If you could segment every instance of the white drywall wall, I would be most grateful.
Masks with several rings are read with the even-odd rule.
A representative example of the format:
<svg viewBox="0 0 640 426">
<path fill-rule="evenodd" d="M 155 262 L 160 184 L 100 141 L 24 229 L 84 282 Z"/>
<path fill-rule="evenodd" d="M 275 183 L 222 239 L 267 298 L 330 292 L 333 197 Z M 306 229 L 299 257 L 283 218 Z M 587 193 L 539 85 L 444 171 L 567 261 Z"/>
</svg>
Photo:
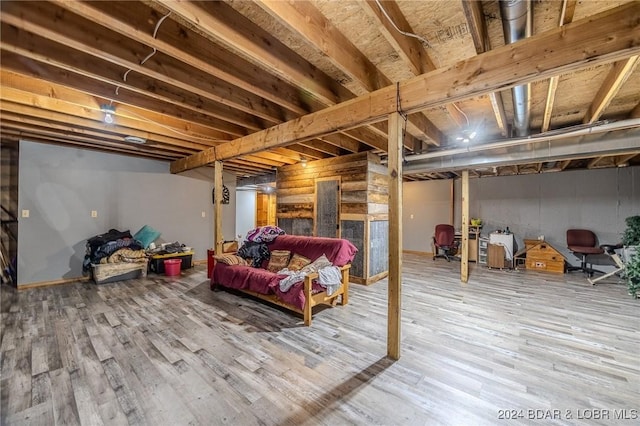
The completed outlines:
<svg viewBox="0 0 640 426">
<path fill-rule="evenodd" d="M 640 214 L 640 167 L 628 167 L 513 176 L 477 178 L 470 179 L 470 217 L 482 217 L 484 226 L 483 234 L 507 227 L 513 232 L 519 249 L 524 246 L 523 240 L 544 235 L 545 240 L 564 254 L 570 263 L 578 265 L 578 260 L 566 247 L 566 229 L 581 228 L 589 229 L 596 233 L 600 243 L 618 243 L 624 230 L 626 217 Z M 455 225 L 460 226 L 460 179 L 455 180 Z M 594 260 L 606 262 L 606 257 Z"/>
<path fill-rule="evenodd" d="M 448 180 L 440 180 L 436 181 L 429 181 L 407 182 L 403 184 L 403 249 L 412 251 L 425 252 L 432 252 L 431 242 L 436 224 L 444 223 L 449 224 L 451 220 L 451 211 L 453 204 L 451 189 L 452 181 Z"/>
<path fill-rule="evenodd" d="M 256 224 L 257 204 L 257 192 L 253 190 L 238 190 L 236 194 L 236 239 L 238 239 L 237 235 L 241 235 L 240 243 L 243 241 L 248 231 L 255 228 Z"/>
<path fill-rule="evenodd" d="M 129 230 L 133 234 L 146 223 L 163 233 L 158 241 L 172 242 L 177 241 L 195 248 L 194 260 L 206 259 L 206 249 L 213 246 L 213 209 L 211 193 L 213 186 L 213 172 L 208 167 L 180 175 L 170 175 L 167 162 L 22 141 L 20 145 L 19 184 L 19 211 L 29 210 L 29 218 L 19 218 L 18 241 L 18 285 L 80 277 L 82 273 L 82 264 L 87 239 L 110 229 Z M 225 183 L 230 189 L 231 203 L 223 206 L 223 233 L 233 237 L 235 229 L 235 180 L 233 176 L 225 176 Z M 91 210 L 97 211 L 97 217 L 91 218 Z"/>
</svg>

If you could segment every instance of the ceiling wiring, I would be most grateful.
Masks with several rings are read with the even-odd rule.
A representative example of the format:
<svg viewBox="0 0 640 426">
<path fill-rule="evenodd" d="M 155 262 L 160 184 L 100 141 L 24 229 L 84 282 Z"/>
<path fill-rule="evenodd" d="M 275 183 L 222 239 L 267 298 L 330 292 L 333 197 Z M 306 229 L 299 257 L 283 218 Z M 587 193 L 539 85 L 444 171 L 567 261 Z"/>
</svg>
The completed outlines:
<svg viewBox="0 0 640 426">
<path fill-rule="evenodd" d="M 415 38 L 424 43 L 426 47 L 430 49 L 434 53 L 436 57 L 431 59 L 435 59 L 437 63 L 437 68 L 439 68 L 442 62 L 438 53 L 433 47 L 430 41 L 425 37 L 414 33 L 401 30 L 393 20 L 388 13 L 384 8 L 379 0 L 375 0 L 379 8 L 387 19 L 395 29 L 397 31 L 401 34 L 405 36 Z"/>
<path fill-rule="evenodd" d="M 458 106 L 456 102 L 453 102 L 452 105 L 464 116 L 468 127 L 470 126 L 470 122 L 468 117 L 467 114 L 465 114 L 463 110 Z"/>
<path fill-rule="evenodd" d="M 158 20 L 154 29 L 153 34 L 154 40 L 157 36 L 157 33 L 161 24 L 171 15 L 171 11 L 170 11 Z M 140 61 L 140 65 L 142 65 L 146 62 L 157 53 L 157 49 L 154 47 L 152 47 L 152 52 L 148 54 L 145 58 Z M 127 76 L 133 69 L 128 69 L 123 76 L 123 81 L 126 82 L 127 80 Z M 115 90 L 115 94 L 118 95 L 120 86 L 117 86 Z"/>
<path fill-rule="evenodd" d="M 432 48 L 431 44 L 428 39 L 422 36 L 418 35 L 414 33 L 404 31 L 399 28 L 391 18 L 383 7 L 379 0 L 376 0 L 376 3 L 387 19 L 397 31 L 401 34 L 406 36 L 415 38 L 425 43 L 428 48 Z"/>
</svg>

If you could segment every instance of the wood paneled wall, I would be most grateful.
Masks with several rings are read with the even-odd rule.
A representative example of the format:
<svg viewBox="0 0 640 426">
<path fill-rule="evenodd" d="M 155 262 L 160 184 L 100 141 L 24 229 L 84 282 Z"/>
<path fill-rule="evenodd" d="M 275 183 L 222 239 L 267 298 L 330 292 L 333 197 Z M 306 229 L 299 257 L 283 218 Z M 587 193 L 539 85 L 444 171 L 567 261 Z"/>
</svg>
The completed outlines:
<svg viewBox="0 0 640 426">
<path fill-rule="evenodd" d="M 367 152 L 308 162 L 304 168 L 301 164 L 297 164 L 281 167 L 277 172 L 276 182 L 277 194 L 277 218 L 314 218 L 315 186 L 316 179 L 321 178 L 339 177 L 341 181 L 341 194 L 340 211 L 341 215 L 356 215 L 387 214 L 388 196 L 386 167 L 381 165 L 377 156 Z"/>
<path fill-rule="evenodd" d="M 312 235 L 314 230 L 316 194 L 316 181 L 336 178 L 340 183 L 339 221 L 341 237 L 348 239 L 358 247 L 359 252 L 350 271 L 352 281 L 364 284 L 371 284 L 387 275 L 388 265 L 387 252 L 372 251 L 373 242 L 386 248 L 388 244 L 388 174 L 386 166 L 381 165 L 379 157 L 370 153 L 364 152 L 345 156 L 309 162 L 304 167 L 300 164 L 285 166 L 278 169 L 276 178 L 277 198 L 277 215 L 278 225 L 290 233 L 301 235 Z"/>
</svg>

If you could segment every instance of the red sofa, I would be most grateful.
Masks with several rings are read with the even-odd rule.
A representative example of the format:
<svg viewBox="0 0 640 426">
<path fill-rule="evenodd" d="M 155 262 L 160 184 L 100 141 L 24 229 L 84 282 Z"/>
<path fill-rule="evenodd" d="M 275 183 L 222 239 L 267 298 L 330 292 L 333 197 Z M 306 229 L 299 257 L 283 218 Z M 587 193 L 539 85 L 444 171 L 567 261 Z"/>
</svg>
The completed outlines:
<svg viewBox="0 0 640 426">
<path fill-rule="evenodd" d="M 267 270 L 267 262 L 263 262 L 262 269 L 244 265 L 229 265 L 216 261 L 211 280 L 211 290 L 219 286 L 236 289 L 303 314 L 305 325 L 311 324 L 312 307 L 318 304 L 326 304 L 335 305 L 340 296 L 342 305 L 346 305 L 348 301 L 349 270 L 350 265 L 358 250 L 352 243 L 345 239 L 281 235 L 268 245 L 269 251 L 278 250 L 285 250 L 302 255 L 313 261 L 324 254 L 334 265 L 340 268 L 342 277 L 342 282 L 338 290 L 329 296 L 324 288 L 316 282 L 318 274 L 314 273 L 307 275 L 304 280 L 294 284 L 287 292 L 281 292 L 279 284 L 281 279 L 287 277 Z"/>
</svg>

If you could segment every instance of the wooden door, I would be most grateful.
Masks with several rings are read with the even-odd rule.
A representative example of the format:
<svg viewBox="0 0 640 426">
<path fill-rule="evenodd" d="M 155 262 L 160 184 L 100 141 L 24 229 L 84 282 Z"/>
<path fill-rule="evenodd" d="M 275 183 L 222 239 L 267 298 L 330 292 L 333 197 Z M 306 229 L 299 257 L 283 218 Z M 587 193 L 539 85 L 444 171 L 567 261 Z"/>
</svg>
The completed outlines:
<svg viewBox="0 0 640 426">
<path fill-rule="evenodd" d="M 340 177 L 333 177 L 324 179 L 316 179 L 315 190 L 315 201 L 314 206 L 315 214 L 314 235 L 321 237 L 340 237 L 339 225 L 340 215 Z"/>
<path fill-rule="evenodd" d="M 258 193 L 256 203 L 256 225 L 257 227 L 276 224 L 276 194 Z"/>
</svg>

